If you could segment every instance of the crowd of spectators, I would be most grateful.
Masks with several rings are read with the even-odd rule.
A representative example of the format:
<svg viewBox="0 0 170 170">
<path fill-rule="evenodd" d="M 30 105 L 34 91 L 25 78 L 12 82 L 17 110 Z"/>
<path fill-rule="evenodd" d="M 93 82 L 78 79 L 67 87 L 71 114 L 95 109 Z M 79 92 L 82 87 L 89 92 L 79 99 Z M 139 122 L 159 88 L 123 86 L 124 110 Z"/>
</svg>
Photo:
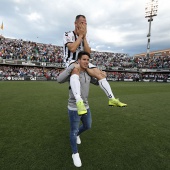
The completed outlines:
<svg viewBox="0 0 170 170">
<path fill-rule="evenodd" d="M 133 66 L 133 57 L 128 56 L 127 54 L 121 53 L 117 53 L 101 52 L 92 52 L 92 58 L 91 62 L 95 65 L 96 65 L 101 68 L 106 69 L 110 69 L 116 67 L 132 68 Z"/>
<path fill-rule="evenodd" d="M 160 56 L 146 57 L 148 56 L 144 57 L 138 57 L 134 58 L 133 63 L 134 63 L 133 66 L 139 68 L 157 69 L 170 68 L 170 55 L 165 55 L 167 56 Z"/>
<path fill-rule="evenodd" d="M 21 77 L 19 78 L 26 77 L 46 77 L 47 79 L 52 77 L 57 78 L 57 77 L 63 69 L 53 68 L 38 67 L 16 66 L 12 66 L 0 65 L 0 77 Z M 134 72 L 124 72 L 114 71 L 112 72 L 107 72 L 107 76 L 108 80 L 122 81 L 127 80 L 135 81 L 150 80 L 156 81 L 159 80 L 168 80 L 166 79 L 170 78 L 170 74 L 158 73 L 145 73 L 145 74 Z"/>
<path fill-rule="evenodd" d="M 122 68 L 136 68 L 153 69 L 157 69 L 170 68 L 170 55 L 164 56 L 142 57 L 130 57 L 126 54 L 118 53 L 114 53 L 98 52 L 94 52 L 92 56 L 92 63 L 102 68 L 103 66 L 105 69 L 109 69 L 117 67 Z"/>
<path fill-rule="evenodd" d="M 56 68 L 51 68 L 33 67 L 29 67 L 23 66 L 25 67 L 15 66 L 10 66 L 0 65 L 0 76 L 5 77 L 12 76 L 12 77 L 16 76 L 21 77 L 29 76 L 34 77 L 41 77 L 43 76 L 47 78 L 50 77 L 57 77 L 61 70 Z"/>
<path fill-rule="evenodd" d="M 24 41 L 21 39 L 17 39 L 1 38 L 0 41 L 0 57 L 3 59 L 21 60 L 26 61 L 46 62 L 52 62 L 61 63 L 63 62 L 63 58 L 62 47 L 57 46 L 55 45 L 38 43 L 29 41 Z"/>
<path fill-rule="evenodd" d="M 49 44 L 45 44 L 27 41 L 23 41 L 22 39 L 12 39 L 0 37 L 0 59 L 22 60 L 25 61 L 47 62 L 54 63 L 63 63 L 63 47 Z M 166 56 L 140 57 L 131 57 L 126 54 L 122 53 L 117 53 L 101 52 L 93 51 L 91 54 L 92 57 L 91 62 L 96 65 L 102 69 L 111 70 L 116 67 L 123 68 L 136 68 L 155 69 L 170 68 L 170 56 Z"/>
<path fill-rule="evenodd" d="M 147 80 L 151 80 L 155 81 L 160 80 L 168 80 L 166 79 L 170 78 L 170 74 L 162 73 L 137 73 L 133 72 L 135 73 L 123 72 L 117 72 L 113 71 L 115 72 L 108 72 L 107 75 L 108 79 L 114 79 L 119 81 L 120 80 L 125 80 L 125 79 L 129 80 L 131 79 L 133 81 Z"/>
</svg>

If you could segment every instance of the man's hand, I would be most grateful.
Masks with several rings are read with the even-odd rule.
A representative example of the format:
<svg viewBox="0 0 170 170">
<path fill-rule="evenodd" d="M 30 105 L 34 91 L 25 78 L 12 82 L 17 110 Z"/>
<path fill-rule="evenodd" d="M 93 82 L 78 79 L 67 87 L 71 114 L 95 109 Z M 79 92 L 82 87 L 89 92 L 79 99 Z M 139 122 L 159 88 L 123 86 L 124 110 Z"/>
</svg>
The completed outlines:
<svg viewBox="0 0 170 170">
<path fill-rule="evenodd" d="M 75 74 L 79 75 L 80 73 L 80 65 L 79 64 L 75 62 L 74 65 L 74 67 L 71 73 L 71 75 Z"/>
<path fill-rule="evenodd" d="M 82 23 L 81 22 L 77 28 L 76 27 L 78 35 L 82 37 L 83 40 L 86 36 L 87 31 L 87 27 L 86 24 Z"/>
<path fill-rule="evenodd" d="M 101 70 L 101 75 L 105 77 L 107 77 L 107 76 L 106 72 Z"/>
<path fill-rule="evenodd" d="M 87 33 L 87 24 L 83 23 L 82 22 L 81 27 L 83 30 L 84 31 L 83 38 L 85 38 Z"/>
<path fill-rule="evenodd" d="M 78 69 L 79 70 L 80 70 L 80 66 L 79 63 L 75 62 L 74 64 L 74 68 Z"/>
</svg>

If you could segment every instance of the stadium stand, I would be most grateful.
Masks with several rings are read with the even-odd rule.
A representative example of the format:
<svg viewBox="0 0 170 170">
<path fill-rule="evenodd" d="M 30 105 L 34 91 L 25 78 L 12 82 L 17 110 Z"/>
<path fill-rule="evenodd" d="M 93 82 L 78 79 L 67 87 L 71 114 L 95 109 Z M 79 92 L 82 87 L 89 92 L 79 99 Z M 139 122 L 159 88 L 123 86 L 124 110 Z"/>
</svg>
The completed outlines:
<svg viewBox="0 0 170 170">
<path fill-rule="evenodd" d="M 63 60 L 63 47 L 50 44 L 46 44 L 33 42 L 29 41 L 24 41 L 21 39 L 15 39 L 5 38 L 1 36 L 0 39 L 0 80 L 55 80 L 58 75 L 65 67 Z M 101 69 L 106 71 L 108 75 L 108 80 L 115 81 L 147 81 L 170 82 L 170 49 L 168 50 L 160 51 L 156 51 L 151 53 L 150 57 L 147 57 L 144 53 L 131 57 L 127 54 L 92 51 L 91 56 L 92 57 L 91 62 L 96 65 Z"/>
</svg>

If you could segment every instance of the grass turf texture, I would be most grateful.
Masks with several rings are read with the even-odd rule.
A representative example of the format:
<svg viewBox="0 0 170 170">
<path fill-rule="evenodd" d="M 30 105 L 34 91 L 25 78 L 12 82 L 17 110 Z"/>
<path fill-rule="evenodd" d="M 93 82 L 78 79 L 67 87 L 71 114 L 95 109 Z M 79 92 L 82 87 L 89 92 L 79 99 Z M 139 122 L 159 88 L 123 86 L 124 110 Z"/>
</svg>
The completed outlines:
<svg viewBox="0 0 170 170">
<path fill-rule="evenodd" d="M 108 107 L 108 101 L 103 91 L 97 86 L 91 85 L 89 99 L 90 106 L 93 120 L 92 129 L 81 135 L 82 144 L 78 146 L 83 165 L 81 169 L 90 170 L 100 169 L 111 170 L 170 170 L 170 104 L 170 84 L 166 83 L 118 82 L 110 82 L 111 86 L 116 97 L 119 97 L 121 101 L 128 104 L 127 108 Z M 70 143 L 69 142 L 69 124 L 67 112 L 68 84 L 59 84 L 55 82 L 14 82 L 0 81 L 0 169 L 7 170 L 54 170 L 58 169 L 67 170 L 76 169 L 72 163 Z"/>
</svg>

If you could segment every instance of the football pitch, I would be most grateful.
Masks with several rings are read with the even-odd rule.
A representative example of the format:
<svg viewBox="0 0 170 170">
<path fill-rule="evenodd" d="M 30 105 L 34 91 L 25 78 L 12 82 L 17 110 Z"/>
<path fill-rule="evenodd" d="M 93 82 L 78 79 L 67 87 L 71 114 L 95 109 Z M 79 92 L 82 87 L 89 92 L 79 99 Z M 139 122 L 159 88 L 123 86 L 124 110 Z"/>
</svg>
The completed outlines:
<svg viewBox="0 0 170 170">
<path fill-rule="evenodd" d="M 81 135 L 82 144 L 78 146 L 80 155 L 82 161 L 82 165 L 81 169 L 88 170 L 170 170 L 170 84 L 166 83 L 130 82 L 110 82 L 114 95 L 123 102 L 128 104 L 127 108 L 108 107 L 108 100 L 104 92 L 98 86 L 90 85 L 89 102 L 92 114 L 93 123 L 91 129 Z M 71 150 L 69 140 L 69 122 L 67 113 L 68 83 L 60 84 L 56 82 L 36 82 L 27 81 L 19 82 L 0 81 L 0 169 L 5 170 L 66 170 L 77 169 L 73 164 L 71 156 Z"/>
</svg>

